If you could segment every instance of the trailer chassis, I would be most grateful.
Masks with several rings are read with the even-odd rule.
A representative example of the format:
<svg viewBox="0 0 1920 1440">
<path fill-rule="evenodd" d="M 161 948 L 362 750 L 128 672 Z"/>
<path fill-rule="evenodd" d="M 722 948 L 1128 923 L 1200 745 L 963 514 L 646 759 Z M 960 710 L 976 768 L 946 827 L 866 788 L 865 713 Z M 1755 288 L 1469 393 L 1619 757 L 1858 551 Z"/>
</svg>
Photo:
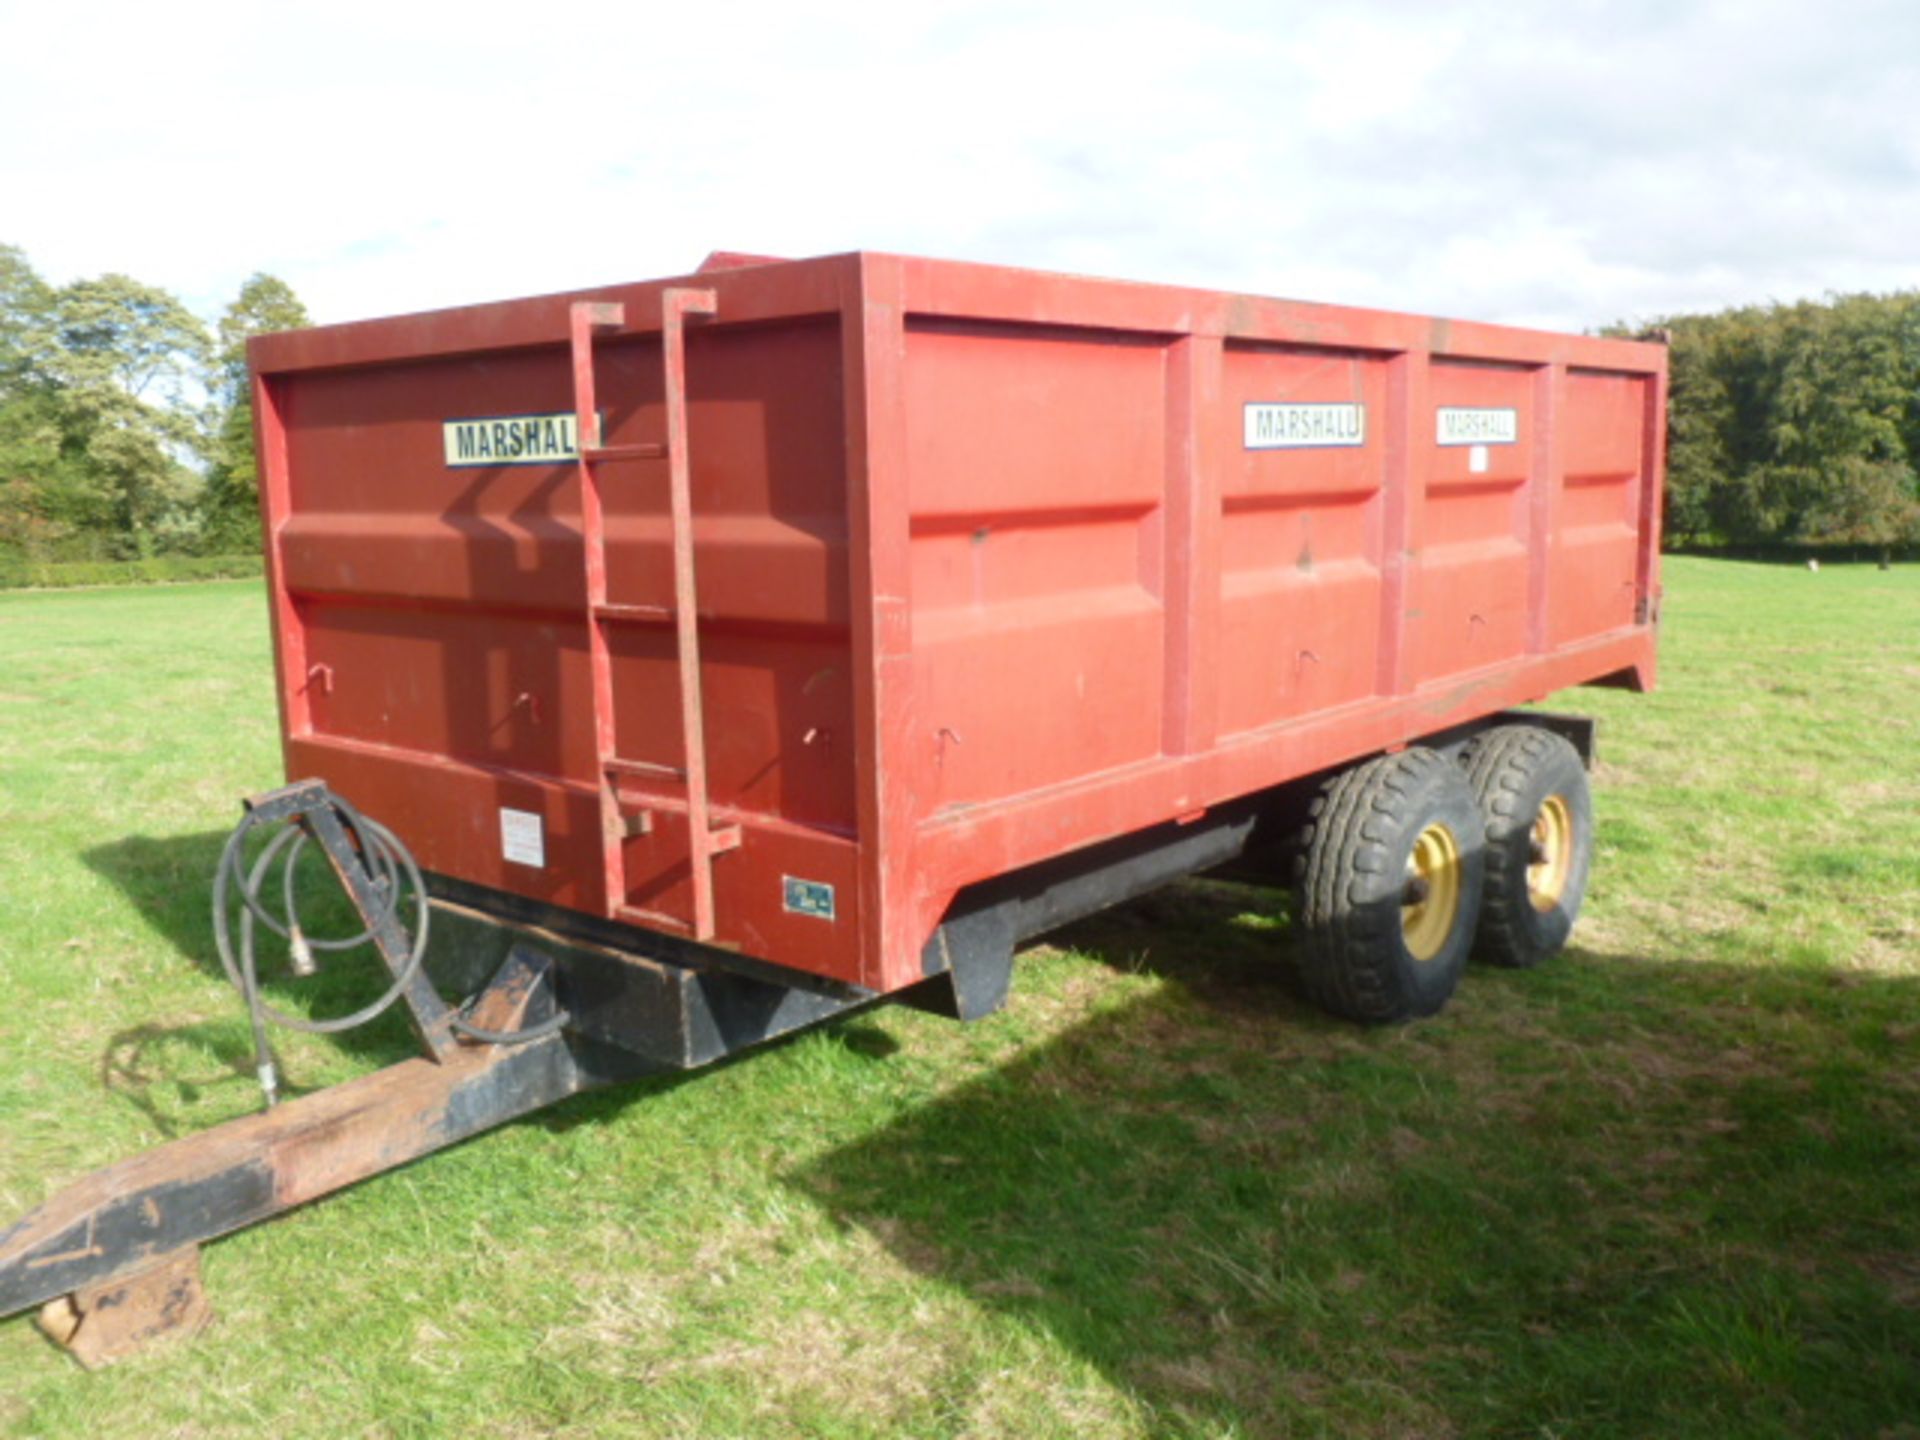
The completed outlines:
<svg viewBox="0 0 1920 1440">
<path fill-rule="evenodd" d="M 886 999 L 968 1022 L 1004 1006 L 1017 945 L 1189 874 L 1234 871 L 1287 840 L 1326 776 L 1312 776 L 1190 817 L 1085 848 L 963 891 L 923 950 L 921 980 L 888 996 L 717 949 L 414 871 L 432 901 L 435 933 L 468 973 L 492 975 L 472 1001 L 453 1009 L 440 998 L 397 915 L 396 875 L 376 864 L 367 821 L 313 779 L 247 799 L 242 827 L 283 822 L 321 850 L 367 928 L 426 1053 L 336 1086 L 277 1104 L 271 1053 L 260 1039 L 265 1109 L 119 1162 L 78 1181 L 0 1234 L 0 1318 L 37 1306 L 42 1330 L 88 1368 L 108 1364 L 156 1341 L 194 1334 L 212 1316 L 198 1270 L 201 1245 L 581 1093 L 655 1074 L 687 1070 Z M 1509 712 L 1422 739 L 1423 748 L 1460 761 L 1480 734 L 1522 725 L 1560 737 L 1587 766 L 1594 760 L 1594 724 L 1581 716 Z M 236 973 L 263 1036 L 250 947 Z"/>
</svg>

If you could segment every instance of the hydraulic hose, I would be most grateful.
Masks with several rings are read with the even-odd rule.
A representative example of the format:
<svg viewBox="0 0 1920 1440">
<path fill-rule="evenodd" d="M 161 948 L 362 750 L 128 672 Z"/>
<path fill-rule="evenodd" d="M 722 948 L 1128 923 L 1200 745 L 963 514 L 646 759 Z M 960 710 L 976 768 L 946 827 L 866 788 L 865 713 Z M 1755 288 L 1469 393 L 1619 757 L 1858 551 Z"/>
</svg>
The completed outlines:
<svg viewBox="0 0 1920 1440">
<path fill-rule="evenodd" d="M 250 867 L 242 868 L 247 838 L 264 823 L 257 812 L 248 811 L 225 844 L 214 878 L 212 909 L 216 946 L 225 974 L 246 1001 L 255 1044 L 257 1071 L 269 1107 L 277 1101 L 278 1077 L 268 1038 L 269 1024 L 311 1034 L 336 1034 L 370 1023 L 403 996 L 419 974 L 428 950 L 431 911 L 423 876 L 413 855 L 389 828 L 359 812 L 341 796 L 327 796 L 337 818 L 357 844 L 358 854 L 352 862 L 365 866 L 379 905 L 358 935 L 314 938 L 302 926 L 297 895 L 296 868 L 311 836 L 298 816 L 268 842 Z M 345 1015 L 318 1019 L 292 1014 L 269 1003 L 261 993 L 257 966 L 256 923 L 287 940 L 294 974 L 307 977 L 315 972 L 314 952 L 341 952 L 374 943 L 376 931 L 392 922 L 411 935 L 410 947 L 391 984 L 376 999 Z M 474 1024 L 465 1014 L 473 996 L 449 1017 L 449 1026 L 464 1039 L 487 1044 L 521 1044 L 557 1033 L 570 1019 L 565 1010 L 522 1030 L 498 1031 Z M 275 916 L 261 898 L 276 860 L 280 862 L 283 916 Z M 410 889 L 413 899 L 411 928 L 400 920 L 401 894 Z M 238 939 L 233 934 L 231 897 L 237 889 L 240 898 Z"/>
</svg>

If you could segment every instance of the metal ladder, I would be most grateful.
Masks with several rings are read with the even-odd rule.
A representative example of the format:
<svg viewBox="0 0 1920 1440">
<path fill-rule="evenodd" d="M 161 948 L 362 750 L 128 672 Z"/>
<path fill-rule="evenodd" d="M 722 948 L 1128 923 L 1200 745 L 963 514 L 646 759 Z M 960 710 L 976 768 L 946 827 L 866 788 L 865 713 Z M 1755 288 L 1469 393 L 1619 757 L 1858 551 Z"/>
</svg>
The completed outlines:
<svg viewBox="0 0 1920 1440">
<path fill-rule="evenodd" d="M 593 351 L 595 332 L 625 325 L 624 304 L 579 301 L 570 306 L 569 321 L 581 502 L 581 525 L 607 913 L 614 920 L 689 930 L 695 940 L 709 941 L 715 933 L 712 858 L 741 845 L 739 825 L 712 826 L 707 780 L 687 434 L 685 328 L 687 315 L 714 315 L 718 302 L 713 290 L 673 287 L 663 290 L 661 332 L 667 443 L 607 446 L 600 431 Z M 604 509 L 598 468 L 605 464 L 664 458 L 668 460 L 674 601 L 673 608 L 608 602 Z M 607 633 L 609 624 L 658 622 L 670 618 L 675 622 L 685 766 L 672 767 L 620 756 L 616 750 L 613 688 Z M 627 835 L 649 833 L 654 810 L 686 817 L 693 909 L 691 927 L 681 917 L 630 905 L 623 848 Z M 684 799 L 649 793 L 626 798 L 619 787 L 622 779 L 679 781 L 684 785 Z"/>
</svg>

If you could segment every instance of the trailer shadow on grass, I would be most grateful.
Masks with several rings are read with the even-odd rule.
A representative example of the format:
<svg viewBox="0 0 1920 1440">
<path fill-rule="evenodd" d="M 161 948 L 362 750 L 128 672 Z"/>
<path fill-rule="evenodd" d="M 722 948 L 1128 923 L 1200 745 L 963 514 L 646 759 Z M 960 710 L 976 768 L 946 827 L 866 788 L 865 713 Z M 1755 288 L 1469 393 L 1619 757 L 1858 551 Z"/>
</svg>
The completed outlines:
<svg viewBox="0 0 1920 1440">
<path fill-rule="evenodd" d="M 239 1087 L 251 1107 L 258 1088 L 252 1034 L 243 1001 L 229 986 L 214 940 L 210 902 L 213 878 L 229 831 L 159 837 L 131 836 L 84 851 L 84 862 L 121 891 L 150 927 L 196 969 L 220 984 L 217 1003 L 230 1007 L 226 1016 L 178 1022 L 152 1021 L 115 1032 L 100 1056 L 102 1087 L 126 1100 L 168 1138 L 205 1128 L 209 1120 L 195 1107 L 215 1087 Z M 374 951 L 366 946 L 339 959 L 323 956 L 320 975 L 301 981 L 288 975 L 285 942 L 261 930 L 259 956 L 266 1000 L 295 1013 L 323 1016 L 351 1013 L 384 991 L 391 980 Z M 378 1068 L 415 1057 L 422 1051 L 399 1002 L 366 1026 L 307 1040 L 280 1029 L 269 1032 L 277 1054 L 302 1043 L 351 1057 L 358 1069 Z M 762 1045 L 696 1071 L 645 1076 L 522 1119 L 558 1132 L 598 1120 L 698 1075 L 748 1060 Z M 311 935 L 344 935 L 359 931 L 360 923 L 321 858 L 310 850 L 301 865 L 299 903 Z M 492 976 L 457 946 L 457 931 L 441 926 L 424 962 L 430 977 L 450 1004 L 478 991 Z M 849 1048 L 881 1055 L 896 1043 L 885 1032 L 851 1018 L 843 1022 Z M 336 1073 L 301 1082 L 312 1066 L 282 1064 L 282 1093 L 289 1100 L 339 1081 Z M 276 916 L 283 908 L 277 868 L 266 899 Z M 785 1036 L 768 1044 L 785 1045 L 798 1036 Z"/>
<path fill-rule="evenodd" d="M 1920 1075 L 1913 1060 L 1920 996 L 1914 980 L 1575 952 L 1532 974 L 1475 971 L 1441 1019 L 1391 1030 L 1365 1031 L 1321 1018 L 1293 995 L 1261 909 L 1224 886 L 1199 883 L 1071 928 L 1054 942 L 1161 983 L 1146 997 L 1107 1012 L 787 1179 L 844 1223 L 870 1231 L 912 1268 L 1067 1345 L 1130 1395 L 1153 1434 L 1883 1434 L 1920 1412 Z"/>
<path fill-rule="evenodd" d="M 1726 965 L 1675 952 L 1631 957 L 1581 948 L 1532 974 L 1475 971 L 1440 1019 L 1377 1032 L 1326 1020 L 1299 998 L 1287 969 L 1284 910 L 1238 886 L 1196 881 L 1061 931 L 1052 942 L 1131 978 L 1078 1024 L 935 1101 L 784 1176 L 833 1218 L 876 1237 L 915 1271 L 1085 1360 L 1135 1403 L 1148 1433 L 1895 1434 L 1920 1406 L 1920 980 L 1804 966 Z M 186 959 L 218 976 L 204 899 L 224 833 L 126 838 L 85 855 Z M 165 1126 L 184 1085 L 250 1084 L 250 1042 L 236 1001 L 233 1018 L 125 1031 L 105 1057 L 116 1087 Z M 533 1121 L 561 1132 L 686 1081 L 673 1076 L 574 1101 Z M 326 1041 L 377 1065 L 415 1053 L 403 1020 Z M 976 1339 L 939 1387 L 991 1389 L 1007 1347 Z M 330 1012 L 351 1007 L 344 973 L 314 1003 Z M 887 1028 L 863 1017 L 841 1024 L 884 1050 Z M 1044 1353 L 1024 1383 L 1047 1385 Z M 1048 1004 L 1016 985 L 1013 1006 Z"/>
<path fill-rule="evenodd" d="M 214 940 L 210 903 L 214 874 L 230 832 L 222 830 L 161 837 L 132 835 L 84 851 L 81 858 L 95 872 L 117 887 L 157 935 L 207 976 L 228 985 Z M 102 1058 L 102 1082 L 143 1111 L 166 1135 L 176 1133 L 171 1113 L 197 1089 L 229 1083 L 257 1086 L 251 1034 L 241 997 L 228 990 L 232 1017 L 181 1024 L 150 1023 L 116 1033 Z M 287 973 L 285 943 L 262 930 L 259 953 L 264 995 L 270 1002 L 297 1013 L 325 1016 L 351 1012 L 386 989 L 390 979 L 370 946 L 338 958 L 323 955 L 320 975 L 296 981 Z M 355 933 L 361 926 L 321 857 L 310 849 L 300 866 L 299 902 L 310 933 L 323 936 Z M 327 1037 L 325 1041 L 365 1065 L 384 1066 L 420 1053 L 401 1004 L 366 1026 Z M 458 997 L 475 987 L 446 958 L 430 952 L 427 966 L 448 997 Z M 282 909 L 278 867 L 265 889 L 274 914 Z M 296 1079 L 286 1085 L 289 1098 L 306 1092 Z M 287 1043 L 288 1032 L 275 1031 L 275 1045 Z M 160 1091 L 176 1092 L 161 1103 Z"/>
</svg>

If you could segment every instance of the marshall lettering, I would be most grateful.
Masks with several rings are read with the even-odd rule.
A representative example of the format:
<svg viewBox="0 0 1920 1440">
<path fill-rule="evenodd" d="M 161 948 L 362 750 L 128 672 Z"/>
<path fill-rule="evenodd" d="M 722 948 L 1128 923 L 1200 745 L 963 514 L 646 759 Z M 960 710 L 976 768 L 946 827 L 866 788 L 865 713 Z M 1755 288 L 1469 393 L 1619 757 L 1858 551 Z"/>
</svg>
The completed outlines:
<svg viewBox="0 0 1920 1440">
<path fill-rule="evenodd" d="M 1518 440 L 1517 410 L 1512 408 L 1437 407 L 1436 443 L 1441 446 L 1458 445 L 1513 444 Z"/>
<path fill-rule="evenodd" d="M 472 467 L 555 463 L 577 459 L 576 416 L 569 412 L 450 420 L 444 423 L 445 463 L 451 467 Z"/>
<path fill-rule="evenodd" d="M 1247 403 L 1244 408 L 1244 447 L 1250 449 L 1357 447 L 1365 444 L 1365 406 L 1357 403 Z"/>
</svg>

